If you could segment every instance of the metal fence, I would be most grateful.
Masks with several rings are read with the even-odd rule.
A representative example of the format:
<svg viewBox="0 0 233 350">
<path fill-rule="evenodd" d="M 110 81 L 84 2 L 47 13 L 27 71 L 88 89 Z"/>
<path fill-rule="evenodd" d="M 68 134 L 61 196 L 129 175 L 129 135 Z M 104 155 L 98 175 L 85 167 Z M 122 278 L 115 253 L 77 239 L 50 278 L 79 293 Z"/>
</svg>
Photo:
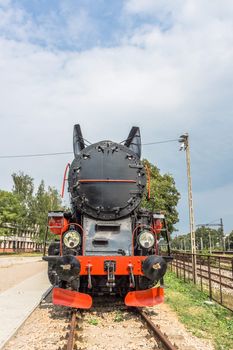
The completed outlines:
<svg viewBox="0 0 233 350">
<path fill-rule="evenodd" d="M 233 257 L 218 256 L 208 255 L 196 254 L 197 268 L 197 279 L 196 283 L 199 288 L 203 291 L 208 293 L 209 297 L 228 309 L 233 311 Z M 176 273 L 177 277 L 182 279 L 185 281 L 193 281 L 192 258 L 192 253 L 177 253 L 172 253 L 173 259 L 170 266 L 172 271 Z"/>
</svg>

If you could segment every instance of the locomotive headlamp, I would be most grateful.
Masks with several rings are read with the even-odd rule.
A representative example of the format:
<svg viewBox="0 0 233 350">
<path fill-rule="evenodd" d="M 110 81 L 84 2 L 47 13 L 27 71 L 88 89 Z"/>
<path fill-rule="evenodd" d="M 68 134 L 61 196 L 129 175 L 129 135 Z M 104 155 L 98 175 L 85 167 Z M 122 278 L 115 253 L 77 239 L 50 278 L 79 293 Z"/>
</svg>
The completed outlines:
<svg viewBox="0 0 233 350">
<path fill-rule="evenodd" d="M 79 233 L 78 232 L 74 230 L 69 230 L 71 231 L 66 232 L 63 237 L 63 241 L 66 247 L 70 248 L 74 248 L 78 246 L 79 245 L 81 241 L 81 237 Z"/>
<path fill-rule="evenodd" d="M 143 248 L 147 248 L 147 249 L 151 248 L 154 245 L 155 241 L 154 235 L 149 231 L 146 231 L 146 230 L 141 233 L 140 234 L 138 239 L 140 244 Z"/>
</svg>

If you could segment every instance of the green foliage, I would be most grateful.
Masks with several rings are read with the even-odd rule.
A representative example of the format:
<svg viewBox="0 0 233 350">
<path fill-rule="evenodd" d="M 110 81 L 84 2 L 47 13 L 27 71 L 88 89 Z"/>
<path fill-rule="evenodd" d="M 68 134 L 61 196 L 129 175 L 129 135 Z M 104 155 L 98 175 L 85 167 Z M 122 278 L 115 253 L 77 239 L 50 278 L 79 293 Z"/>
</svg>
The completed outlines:
<svg viewBox="0 0 233 350">
<path fill-rule="evenodd" d="M 40 232 L 40 236 L 43 237 L 44 235 L 47 221 L 47 217 L 48 211 L 54 210 L 58 210 L 62 209 L 61 202 L 58 192 L 55 188 L 49 187 L 48 186 L 48 190 L 45 189 L 45 185 L 43 180 L 42 180 L 39 186 L 36 194 L 34 200 L 34 209 L 33 207 L 35 217 L 36 219 L 36 223 L 39 227 Z"/>
<path fill-rule="evenodd" d="M 232 313 L 215 303 L 212 305 L 205 303 L 208 299 L 208 295 L 200 291 L 196 286 L 191 283 L 185 283 L 177 278 L 174 273 L 166 273 L 165 282 L 171 287 L 166 289 L 166 301 L 177 313 L 180 319 L 192 333 L 201 338 L 210 339 L 214 344 L 216 350 L 227 350 L 233 348 L 233 317 Z"/>
<path fill-rule="evenodd" d="M 35 223 L 33 221 L 32 223 L 31 210 L 33 206 L 33 195 L 34 185 L 33 181 L 35 181 L 30 176 L 23 173 L 24 172 L 19 172 L 18 174 L 13 172 L 12 176 L 13 182 L 13 188 L 12 192 L 15 197 L 20 201 L 22 211 L 21 214 L 20 222 L 18 221 L 21 225 L 23 223 L 24 226 L 30 226 Z"/>
<path fill-rule="evenodd" d="M 12 193 L 10 192 L 0 190 L 0 225 L 2 225 L 5 223 L 13 224 L 22 222 L 23 209 L 20 202 L 19 198 Z M 7 234 L 9 230 L 4 228 L 0 228 L 0 233 L 3 234 Z"/>
<path fill-rule="evenodd" d="M 196 229 L 195 233 L 196 241 L 196 246 L 198 250 L 209 251 L 211 245 L 211 249 L 221 249 L 222 239 L 221 240 L 222 234 L 220 229 L 218 229 L 218 230 L 203 226 Z M 180 235 L 176 237 L 172 240 L 172 247 L 173 249 L 184 250 L 190 250 L 191 248 L 191 244 L 190 233 L 189 233 L 185 235 Z"/>
<path fill-rule="evenodd" d="M 212 229 L 207 227 L 200 227 L 196 229 L 196 240 L 198 248 L 200 249 L 202 248 L 202 244 L 204 249 L 208 249 L 211 242 L 211 247 L 217 247 L 221 245 L 221 230 Z M 202 243 L 203 241 L 203 245 Z"/>
<path fill-rule="evenodd" d="M 20 199 L 26 203 L 28 203 L 29 199 L 32 197 L 34 188 L 33 179 L 28 175 L 27 175 L 20 171 L 17 175 L 17 173 L 13 173 L 12 176 L 14 184 L 13 189 L 13 193 L 17 195 Z"/>
<path fill-rule="evenodd" d="M 146 160 L 143 160 L 144 165 L 148 166 L 150 168 L 151 180 L 151 199 L 149 202 L 145 196 L 142 203 L 142 207 L 146 208 L 152 211 L 159 210 L 165 211 L 166 216 L 168 224 L 168 228 L 170 232 L 175 231 L 174 225 L 179 221 L 178 217 L 178 213 L 176 207 L 180 198 L 180 195 L 176 188 L 174 178 L 170 174 L 166 174 L 162 175 L 157 167 L 153 165 Z"/>
<path fill-rule="evenodd" d="M 233 229 L 229 235 L 229 242 L 232 246 L 233 245 Z"/>
<path fill-rule="evenodd" d="M 98 319 L 94 318 L 92 318 L 88 320 L 88 323 L 91 325 L 97 326 L 98 324 Z"/>
<path fill-rule="evenodd" d="M 114 318 L 114 322 L 120 322 L 124 321 L 123 313 L 121 311 L 117 311 Z"/>
<path fill-rule="evenodd" d="M 41 241 L 43 238 L 46 227 L 48 210 L 62 210 L 61 199 L 56 189 L 52 187 L 45 188 L 45 184 L 43 179 L 34 195 L 34 179 L 22 172 L 12 174 L 13 182 L 14 184 L 12 192 L 0 191 L 0 225 L 4 223 L 10 223 L 22 227 L 35 227 L 35 229 L 39 230 Z M 1 228 L 0 234 L 6 233 L 10 230 Z"/>
</svg>

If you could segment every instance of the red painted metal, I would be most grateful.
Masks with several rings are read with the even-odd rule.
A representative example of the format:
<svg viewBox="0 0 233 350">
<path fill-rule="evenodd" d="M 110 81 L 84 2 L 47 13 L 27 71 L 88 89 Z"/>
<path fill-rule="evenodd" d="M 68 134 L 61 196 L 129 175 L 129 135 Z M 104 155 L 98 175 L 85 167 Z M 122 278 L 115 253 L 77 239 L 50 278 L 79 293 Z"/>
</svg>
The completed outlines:
<svg viewBox="0 0 233 350">
<path fill-rule="evenodd" d="M 61 195 L 62 199 L 64 196 L 65 182 L 66 180 L 67 182 L 67 177 L 66 177 L 68 169 L 70 168 L 70 164 L 69 162 L 66 166 L 63 178 L 62 188 Z"/>
<path fill-rule="evenodd" d="M 158 241 L 158 237 L 163 227 L 163 225 L 159 219 L 153 221 L 153 231 L 155 235 L 155 254 L 158 255 L 159 253 Z"/>
<path fill-rule="evenodd" d="M 65 218 L 63 217 L 59 218 L 61 217 L 55 218 L 57 217 L 51 217 L 48 222 L 49 230 L 54 234 L 59 235 L 66 231 L 68 226 L 68 220 Z"/>
<path fill-rule="evenodd" d="M 57 305 L 61 305 L 76 308 L 87 309 L 91 308 L 92 304 L 92 298 L 90 295 L 69 290 L 60 288 L 53 288 L 52 299 L 53 297 L 53 304 Z"/>
<path fill-rule="evenodd" d="M 107 275 L 107 271 L 104 271 L 104 262 L 110 260 L 116 262 L 116 268 L 115 275 L 129 275 L 129 269 L 130 263 L 133 267 L 133 271 L 134 275 L 143 275 L 142 268 L 142 263 L 146 258 L 146 256 L 76 256 L 76 259 L 79 260 L 81 267 L 80 275 L 88 275 L 87 268 L 88 270 L 88 265 L 91 266 L 91 275 Z"/>
<path fill-rule="evenodd" d="M 146 307 L 147 306 L 149 307 L 154 306 L 163 302 L 164 300 L 164 289 L 160 287 L 155 287 L 157 288 L 153 288 L 144 290 L 134 291 L 128 292 L 125 298 L 125 304 L 128 306 Z"/>
</svg>

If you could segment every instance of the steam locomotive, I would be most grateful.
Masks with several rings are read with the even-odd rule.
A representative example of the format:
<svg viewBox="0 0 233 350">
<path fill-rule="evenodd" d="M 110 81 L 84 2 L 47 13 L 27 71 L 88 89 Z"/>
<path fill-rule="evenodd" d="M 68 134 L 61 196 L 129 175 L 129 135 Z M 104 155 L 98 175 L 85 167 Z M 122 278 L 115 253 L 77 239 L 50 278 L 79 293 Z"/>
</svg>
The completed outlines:
<svg viewBox="0 0 233 350">
<path fill-rule="evenodd" d="M 67 166 L 68 178 L 64 174 L 64 179 L 68 180 L 68 189 L 71 201 L 71 212 L 48 212 L 48 228 L 57 239 L 51 242 L 48 248 L 48 255 L 44 255 L 43 259 L 48 262 L 48 277 L 53 287 L 53 303 L 76 308 L 91 308 L 94 295 L 119 295 L 123 297 L 126 305 L 131 306 L 152 306 L 162 302 L 164 298 L 163 278 L 167 268 L 167 263 L 171 260 L 169 248 L 169 235 L 164 215 L 159 212 L 151 212 L 139 206 L 149 185 L 149 172 L 140 160 L 141 154 L 141 139 L 139 127 L 133 127 L 124 143 L 117 143 L 110 141 L 102 141 L 86 147 L 81 130 L 80 125 L 75 125 L 73 136 L 74 161 Z M 161 235 L 167 240 L 168 251 L 166 256 L 161 256 L 159 252 L 159 239 Z M 47 241 L 47 231 L 45 241 Z"/>
</svg>

